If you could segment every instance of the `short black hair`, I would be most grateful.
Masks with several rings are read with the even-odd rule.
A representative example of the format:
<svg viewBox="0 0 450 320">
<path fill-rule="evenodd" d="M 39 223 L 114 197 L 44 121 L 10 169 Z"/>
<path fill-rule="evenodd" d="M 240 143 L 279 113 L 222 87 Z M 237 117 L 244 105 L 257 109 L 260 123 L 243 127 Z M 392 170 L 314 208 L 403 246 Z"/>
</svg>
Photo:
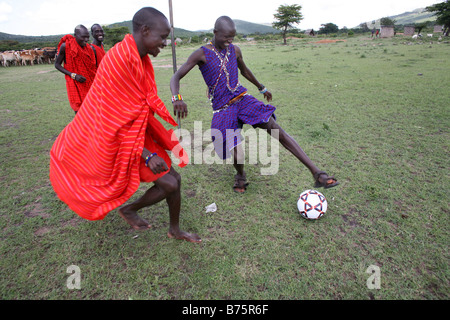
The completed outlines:
<svg viewBox="0 0 450 320">
<path fill-rule="evenodd" d="M 229 26 L 235 28 L 235 24 L 233 20 L 230 17 L 226 16 L 222 16 L 218 18 L 215 23 L 214 28 L 216 30 L 220 29 L 225 26 Z"/>
<path fill-rule="evenodd" d="M 141 26 L 145 25 L 149 27 L 150 28 L 152 28 L 158 17 L 161 17 L 166 19 L 167 20 L 166 16 L 161 12 L 154 8 L 150 7 L 145 7 L 136 12 L 135 14 L 132 21 L 133 31 L 133 33 L 138 31 Z"/>
<path fill-rule="evenodd" d="M 98 26 L 98 27 L 102 28 L 100 24 L 96 23 L 92 25 L 91 28 L 91 33 L 95 32 L 94 31 L 94 27 Z"/>
<path fill-rule="evenodd" d="M 80 24 L 81 25 L 77 25 L 74 30 L 74 34 L 76 34 L 83 29 L 87 30 L 88 32 L 88 30 L 84 25 Z"/>
</svg>

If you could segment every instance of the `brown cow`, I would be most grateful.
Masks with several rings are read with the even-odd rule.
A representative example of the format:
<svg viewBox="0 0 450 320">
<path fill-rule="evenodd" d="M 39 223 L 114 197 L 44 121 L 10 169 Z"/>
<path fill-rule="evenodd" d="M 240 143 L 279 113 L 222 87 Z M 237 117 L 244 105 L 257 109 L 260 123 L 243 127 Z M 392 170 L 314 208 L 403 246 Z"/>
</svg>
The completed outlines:
<svg viewBox="0 0 450 320">
<path fill-rule="evenodd" d="M 27 61 L 29 61 L 29 64 L 33 66 L 34 65 L 34 61 L 36 57 L 35 53 L 31 50 L 25 50 L 23 51 L 18 51 L 17 54 L 21 61 L 22 65 L 27 65 Z"/>
<path fill-rule="evenodd" d="M 33 50 L 33 51 L 35 55 L 35 60 L 38 64 L 42 64 L 43 62 L 44 54 L 44 50 L 36 48 L 36 49 Z"/>
</svg>

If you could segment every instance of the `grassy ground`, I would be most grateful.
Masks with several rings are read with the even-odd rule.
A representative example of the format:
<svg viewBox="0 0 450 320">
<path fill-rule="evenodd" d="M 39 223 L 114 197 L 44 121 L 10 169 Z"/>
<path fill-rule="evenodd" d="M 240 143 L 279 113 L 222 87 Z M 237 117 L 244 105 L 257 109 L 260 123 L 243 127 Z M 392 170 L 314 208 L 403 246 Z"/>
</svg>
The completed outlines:
<svg viewBox="0 0 450 320">
<path fill-rule="evenodd" d="M 56 137 L 74 115 L 68 104 L 63 76 L 50 65 L 4 68 L 0 69 L 0 239 L 0 299 L 363 299 L 449 299 L 449 235 L 448 176 L 450 76 L 448 57 L 449 44 L 427 42 L 408 44 L 409 39 L 377 39 L 356 38 L 329 44 L 310 43 L 311 39 L 293 40 L 287 46 L 263 42 L 241 45 L 246 62 L 256 75 L 273 93 L 279 123 L 292 135 L 315 162 L 342 182 L 339 187 L 323 191 L 330 204 L 326 216 L 319 221 L 306 221 L 295 211 L 299 192 L 314 186 L 309 172 L 281 147 L 280 166 L 277 175 L 264 176 L 259 173 L 264 164 L 246 166 L 250 185 L 246 195 L 234 194 L 231 189 L 234 172 L 231 166 L 216 164 L 193 164 L 179 171 L 183 179 L 182 227 L 203 237 L 203 243 L 199 245 L 167 239 L 168 219 L 167 205 L 163 203 L 142 210 L 142 216 L 150 221 L 154 228 L 146 232 L 135 232 L 113 211 L 103 221 L 91 222 L 81 219 L 58 200 L 48 180 L 49 151 Z M 182 93 L 190 108 L 189 117 L 181 126 L 193 132 L 195 121 L 202 121 L 203 131 L 209 128 L 211 113 L 200 71 L 195 70 L 182 81 Z M 170 48 L 154 60 L 160 96 L 170 108 L 169 80 L 172 73 Z M 81 289 L 69 290 L 66 285 L 69 265 L 77 265 L 81 272 Z M 370 275 L 366 271 L 371 265 L 380 267 L 380 289 L 369 289 L 366 283 Z M 177 52 L 179 64 L 183 62 L 194 48 L 180 47 Z M 205 206 L 215 202 L 218 207 L 215 213 L 205 213 Z M 257 90 L 243 79 L 250 92 L 259 97 Z M 141 195 L 148 188 L 144 184 L 134 197 Z"/>
</svg>

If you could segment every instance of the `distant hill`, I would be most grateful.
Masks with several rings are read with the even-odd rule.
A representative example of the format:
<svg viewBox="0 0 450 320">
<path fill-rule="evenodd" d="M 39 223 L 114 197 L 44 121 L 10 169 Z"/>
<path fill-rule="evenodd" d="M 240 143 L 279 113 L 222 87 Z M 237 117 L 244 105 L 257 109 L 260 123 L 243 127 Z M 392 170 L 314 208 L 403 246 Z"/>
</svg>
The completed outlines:
<svg viewBox="0 0 450 320">
<path fill-rule="evenodd" d="M 240 20 L 234 20 L 238 34 L 246 35 L 251 34 L 256 34 L 279 33 L 280 31 L 273 28 L 267 25 L 248 22 Z M 43 36 L 36 36 L 16 35 L 4 33 L 0 32 L 0 41 L 17 41 L 21 43 L 46 42 L 58 42 L 64 34 L 59 35 Z M 206 30 L 191 31 L 179 28 L 175 28 L 174 33 L 175 37 L 186 38 L 192 37 L 207 33 L 212 33 L 214 29 Z M 128 28 L 131 33 L 132 27 L 132 21 L 124 21 L 107 25 L 107 27 L 115 27 L 124 26 Z"/>
<path fill-rule="evenodd" d="M 421 23 L 427 21 L 435 21 L 437 17 L 433 15 L 435 14 L 430 12 L 425 11 L 425 8 L 420 8 L 412 11 L 403 13 L 398 15 L 391 16 L 387 17 L 395 21 L 395 25 L 413 25 L 416 23 Z M 380 17 L 376 20 L 372 20 L 375 21 L 379 24 L 379 20 L 385 17 Z"/>
<path fill-rule="evenodd" d="M 240 20 L 233 20 L 236 26 L 237 33 L 246 35 L 251 34 L 268 34 L 279 33 L 282 31 L 273 28 L 270 26 L 262 24 L 258 24 L 244 21 Z"/>
<path fill-rule="evenodd" d="M 275 29 L 270 26 L 239 20 L 232 20 L 235 22 L 237 33 L 245 35 L 252 34 L 260 34 L 275 33 L 279 33 L 280 31 Z M 212 28 L 208 30 L 203 30 L 191 31 L 179 28 L 175 28 L 174 32 L 175 36 L 183 38 L 195 36 L 206 33 L 214 33 Z M 115 23 L 107 26 L 112 27 L 124 26 L 131 30 L 132 30 L 132 21 L 123 21 L 125 22 Z"/>
<path fill-rule="evenodd" d="M 16 35 L 0 32 L 0 41 L 17 41 L 21 43 L 42 42 L 59 42 L 59 41 L 63 35 L 38 36 L 34 36 Z"/>
<path fill-rule="evenodd" d="M 430 12 L 425 11 L 425 8 L 420 8 L 409 12 L 405 12 L 405 13 L 389 17 L 394 20 L 395 20 L 397 25 L 406 25 L 428 21 L 435 21 L 437 17 L 433 15 L 435 14 Z"/>
<path fill-rule="evenodd" d="M 186 29 L 176 28 L 175 26 L 174 30 L 174 34 L 176 37 L 185 38 L 195 36 L 201 34 L 201 32 L 197 32 L 185 30 Z M 117 23 L 112 23 L 114 24 L 107 25 L 107 27 L 121 27 L 123 26 L 128 28 L 131 34 L 132 30 L 132 22 L 131 20 L 129 21 L 125 21 Z"/>
</svg>

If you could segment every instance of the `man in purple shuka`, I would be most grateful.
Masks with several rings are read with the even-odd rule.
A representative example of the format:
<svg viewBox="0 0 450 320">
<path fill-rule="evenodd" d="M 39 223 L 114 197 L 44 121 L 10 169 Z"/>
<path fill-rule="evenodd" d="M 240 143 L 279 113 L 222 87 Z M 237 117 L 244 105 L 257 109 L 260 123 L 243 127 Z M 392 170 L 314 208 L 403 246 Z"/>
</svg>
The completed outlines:
<svg viewBox="0 0 450 320">
<path fill-rule="evenodd" d="M 187 116 L 187 106 L 180 93 L 180 80 L 198 64 L 208 88 L 209 96 L 212 102 L 213 116 L 211 128 L 220 131 L 223 139 L 218 139 L 221 143 L 219 147 L 215 140 L 215 150 L 222 159 L 228 158 L 232 150 L 234 159 L 234 166 L 237 172 L 233 188 L 235 192 L 244 193 L 248 185 L 244 168 L 243 161 L 238 161 L 242 154 L 240 147 L 240 135 L 233 134 L 227 137 L 227 133 L 241 129 L 244 123 L 259 128 L 266 129 L 269 134 L 274 130 L 278 130 L 280 143 L 304 164 L 311 172 L 315 181 L 315 187 L 330 188 L 340 184 L 335 178 L 320 170 L 309 158 L 295 140 L 284 131 L 276 121 L 274 113 L 276 108 L 269 104 L 265 104 L 247 93 L 247 89 L 240 84 L 238 76 L 238 69 L 247 80 L 254 84 L 269 102 L 272 100 L 272 94 L 256 78 L 244 62 L 240 48 L 231 44 L 236 34 L 235 24 L 232 19 L 225 15 L 217 19 L 214 29 L 214 36 L 211 42 L 192 53 L 188 59 L 173 76 L 170 83 L 170 87 L 173 95 L 172 100 L 175 114 L 183 118 Z"/>
</svg>

